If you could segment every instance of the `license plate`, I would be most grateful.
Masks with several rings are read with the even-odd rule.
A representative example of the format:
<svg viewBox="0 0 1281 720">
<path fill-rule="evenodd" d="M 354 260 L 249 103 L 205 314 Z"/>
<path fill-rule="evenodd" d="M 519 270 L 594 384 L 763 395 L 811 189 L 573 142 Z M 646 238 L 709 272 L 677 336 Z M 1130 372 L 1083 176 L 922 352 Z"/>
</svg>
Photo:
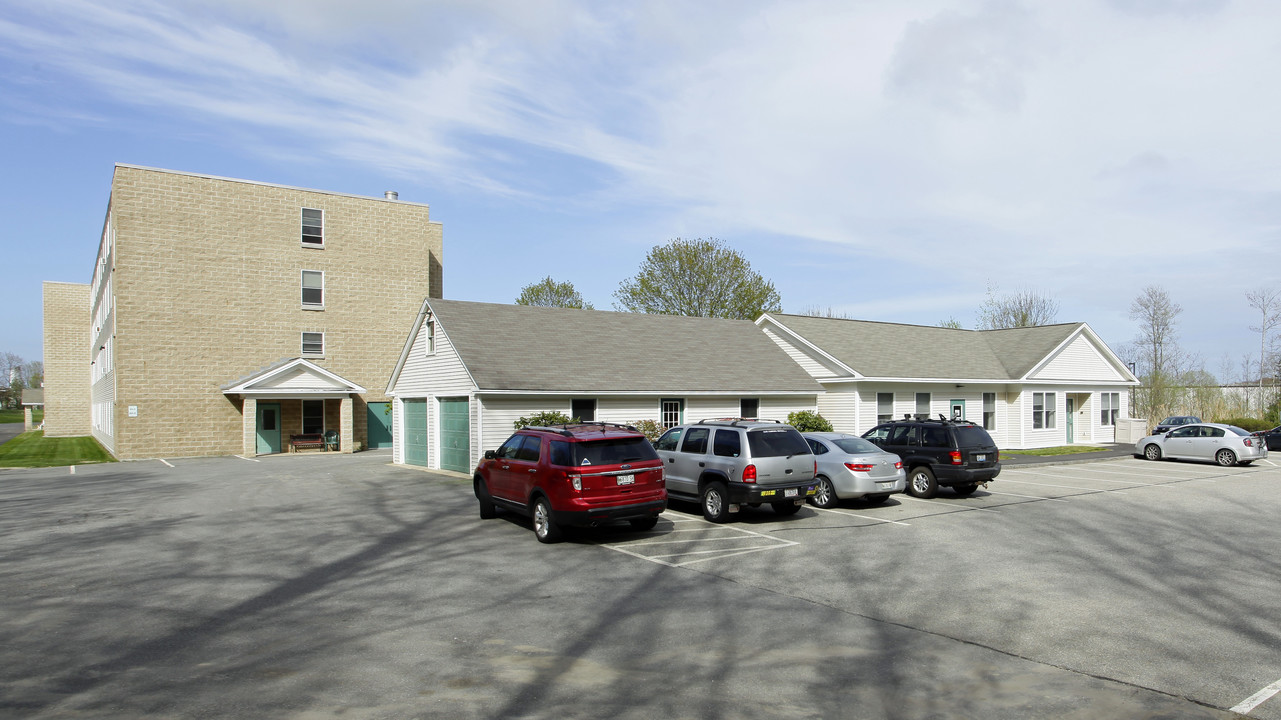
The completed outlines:
<svg viewBox="0 0 1281 720">
<path fill-rule="evenodd" d="M 977 454 L 973 456 L 974 460 L 977 461 L 981 462 L 986 460 L 986 454 Z"/>
<path fill-rule="evenodd" d="M 885 489 L 889 488 L 893 486 L 893 480 L 888 482 L 877 482 L 876 485 L 878 489 Z"/>
<path fill-rule="evenodd" d="M 784 497 L 796 497 L 798 494 L 798 489 L 794 488 L 789 488 L 784 490 Z"/>
<path fill-rule="evenodd" d="M 635 476 L 631 474 L 617 476 L 617 485 L 625 485 L 634 484 L 635 480 Z"/>
</svg>

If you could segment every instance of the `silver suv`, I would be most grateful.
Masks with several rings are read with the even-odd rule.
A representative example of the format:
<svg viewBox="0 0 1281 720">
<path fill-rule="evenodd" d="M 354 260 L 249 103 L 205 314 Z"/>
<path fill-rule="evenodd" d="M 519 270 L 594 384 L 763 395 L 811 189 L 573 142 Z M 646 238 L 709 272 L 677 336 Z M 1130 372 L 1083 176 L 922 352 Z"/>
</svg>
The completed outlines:
<svg viewBox="0 0 1281 720">
<path fill-rule="evenodd" d="M 699 502 L 706 520 L 724 523 L 745 504 L 753 507 L 768 503 L 779 515 L 792 515 L 816 492 L 814 455 L 806 441 L 794 427 L 776 421 L 732 418 L 702 421 L 670 428 L 654 445 L 664 465 L 668 497 Z"/>
</svg>

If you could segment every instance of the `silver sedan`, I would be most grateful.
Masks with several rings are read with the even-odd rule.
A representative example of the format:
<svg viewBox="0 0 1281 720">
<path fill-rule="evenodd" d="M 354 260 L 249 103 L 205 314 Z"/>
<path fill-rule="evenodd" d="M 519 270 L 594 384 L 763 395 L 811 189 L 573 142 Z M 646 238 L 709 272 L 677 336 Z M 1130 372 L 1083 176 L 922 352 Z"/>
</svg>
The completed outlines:
<svg viewBox="0 0 1281 720">
<path fill-rule="evenodd" d="M 892 494 L 904 492 L 906 485 L 906 474 L 899 456 L 884 451 L 861 437 L 842 433 L 802 433 L 815 455 L 817 466 L 817 493 L 809 499 L 816 507 L 827 508 L 835 506 L 840 499 L 861 498 L 872 503 L 882 502 Z"/>
<path fill-rule="evenodd" d="M 1223 466 L 1247 465 L 1255 460 L 1267 458 L 1268 448 L 1262 439 L 1239 427 L 1216 423 L 1199 423 L 1179 426 L 1166 433 L 1148 436 L 1141 439 L 1136 444 L 1136 452 L 1150 461 L 1165 458 L 1214 461 Z"/>
</svg>

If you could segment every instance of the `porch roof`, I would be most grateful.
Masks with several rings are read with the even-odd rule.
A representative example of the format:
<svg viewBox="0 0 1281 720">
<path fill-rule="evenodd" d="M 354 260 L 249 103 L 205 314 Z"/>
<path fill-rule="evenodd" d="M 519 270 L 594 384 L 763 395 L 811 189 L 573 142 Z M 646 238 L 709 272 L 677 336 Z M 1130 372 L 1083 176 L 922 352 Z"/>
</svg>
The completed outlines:
<svg viewBox="0 0 1281 720">
<path fill-rule="evenodd" d="M 364 394 L 366 389 L 303 358 L 286 358 L 221 386 L 223 394 L 262 397 L 297 398 L 339 397 L 353 393 Z"/>
</svg>

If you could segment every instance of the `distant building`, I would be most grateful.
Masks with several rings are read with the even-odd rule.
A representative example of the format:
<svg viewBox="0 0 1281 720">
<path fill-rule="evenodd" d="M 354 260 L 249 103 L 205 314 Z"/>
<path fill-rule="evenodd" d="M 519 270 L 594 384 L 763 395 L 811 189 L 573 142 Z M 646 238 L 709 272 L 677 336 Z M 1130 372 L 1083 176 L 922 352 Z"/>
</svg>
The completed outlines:
<svg viewBox="0 0 1281 720">
<path fill-rule="evenodd" d="M 423 297 L 442 296 L 442 231 L 423 204 L 345 194 L 119 164 L 115 168 L 100 247 L 89 284 L 45 283 L 45 431 L 48 436 L 93 435 L 119 458 L 275 453 L 288 450 L 290 435 L 337 432 L 341 451 L 391 445 L 389 398 L 383 392 Z"/>
</svg>

